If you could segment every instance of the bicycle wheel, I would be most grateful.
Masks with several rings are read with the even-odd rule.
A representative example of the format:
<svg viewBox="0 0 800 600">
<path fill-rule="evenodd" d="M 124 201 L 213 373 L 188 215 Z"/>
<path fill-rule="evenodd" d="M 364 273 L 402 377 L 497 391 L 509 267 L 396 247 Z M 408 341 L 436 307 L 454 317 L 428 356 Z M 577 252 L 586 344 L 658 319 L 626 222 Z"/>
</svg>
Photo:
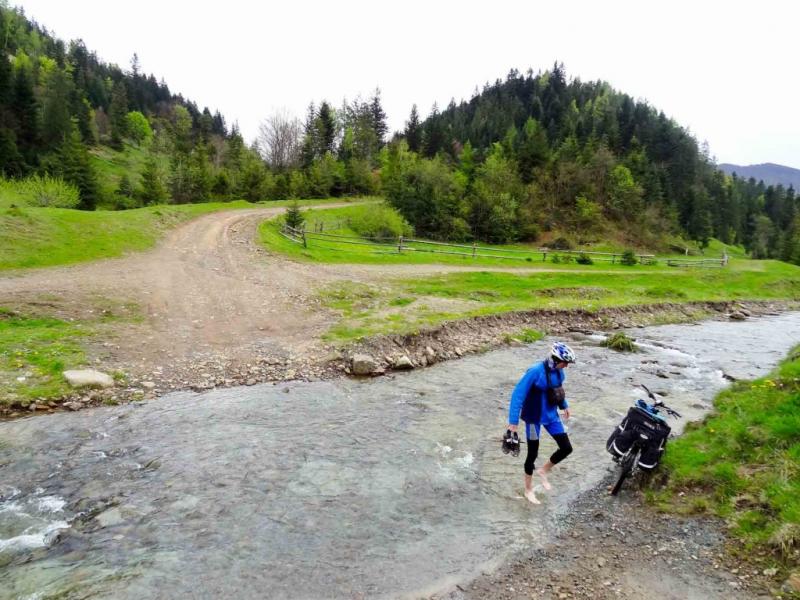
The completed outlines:
<svg viewBox="0 0 800 600">
<path fill-rule="evenodd" d="M 625 480 L 630 474 L 632 471 L 634 466 L 638 460 L 640 452 L 638 445 L 630 450 L 620 463 L 620 473 L 618 479 L 610 494 L 616 496 L 620 490 Z"/>
</svg>

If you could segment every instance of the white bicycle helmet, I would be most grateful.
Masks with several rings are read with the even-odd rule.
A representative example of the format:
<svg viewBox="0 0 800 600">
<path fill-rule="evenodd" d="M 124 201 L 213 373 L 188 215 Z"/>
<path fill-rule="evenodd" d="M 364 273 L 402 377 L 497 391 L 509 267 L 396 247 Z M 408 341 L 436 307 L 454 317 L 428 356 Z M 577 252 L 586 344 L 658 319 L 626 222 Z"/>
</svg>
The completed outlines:
<svg viewBox="0 0 800 600">
<path fill-rule="evenodd" d="M 573 363 L 577 362 L 575 354 L 569 346 L 562 342 L 557 341 L 552 344 L 551 351 L 551 356 L 556 362 Z"/>
</svg>

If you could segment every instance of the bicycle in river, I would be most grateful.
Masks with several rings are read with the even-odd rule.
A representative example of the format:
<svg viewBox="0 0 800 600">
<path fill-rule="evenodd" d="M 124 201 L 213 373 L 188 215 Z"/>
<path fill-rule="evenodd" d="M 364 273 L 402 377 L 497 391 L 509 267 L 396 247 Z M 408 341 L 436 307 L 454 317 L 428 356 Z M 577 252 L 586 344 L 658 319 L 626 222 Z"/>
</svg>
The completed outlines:
<svg viewBox="0 0 800 600">
<path fill-rule="evenodd" d="M 667 406 L 662 400 L 658 399 L 646 386 L 642 385 L 652 403 L 639 398 L 629 410 L 625 417 L 609 438 L 606 446 L 613 459 L 619 466 L 619 474 L 610 494 L 617 495 L 626 479 L 634 475 L 637 471 L 652 472 L 657 467 L 664 452 L 671 430 L 662 412 L 672 417 L 681 418 L 681 414 Z"/>
</svg>

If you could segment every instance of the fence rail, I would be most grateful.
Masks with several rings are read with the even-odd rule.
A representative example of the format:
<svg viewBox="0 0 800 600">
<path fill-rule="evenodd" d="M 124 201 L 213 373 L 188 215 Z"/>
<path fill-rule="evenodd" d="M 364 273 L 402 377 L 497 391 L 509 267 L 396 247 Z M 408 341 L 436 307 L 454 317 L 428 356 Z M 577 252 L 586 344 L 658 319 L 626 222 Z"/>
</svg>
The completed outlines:
<svg viewBox="0 0 800 600">
<path fill-rule="evenodd" d="M 727 264 L 727 257 L 723 257 L 719 259 L 699 259 L 695 260 L 683 259 L 668 259 L 666 262 L 668 266 L 677 267 L 719 268 L 724 268 Z"/>
<path fill-rule="evenodd" d="M 391 254 L 407 252 L 416 252 L 453 255 L 477 258 L 490 258 L 531 262 L 534 258 L 546 262 L 549 255 L 569 261 L 574 257 L 587 256 L 594 262 L 622 263 L 622 253 L 554 249 L 545 247 L 528 250 L 479 246 L 475 244 L 459 244 L 403 237 L 372 237 L 368 236 L 356 237 L 319 231 L 310 231 L 290 227 L 284 224 L 280 230 L 282 236 L 307 248 L 310 241 L 315 240 L 320 247 L 336 249 L 332 244 L 343 244 L 375 247 L 375 254 Z M 727 256 L 721 259 L 685 260 L 667 260 L 669 266 L 685 267 L 695 266 L 702 267 L 721 267 L 727 265 Z M 656 265 L 656 256 L 651 254 L 635 254 L 638 263 L 645 265 Z M 388 251 L 389 246 L 394 250 Z"/>
</svg>

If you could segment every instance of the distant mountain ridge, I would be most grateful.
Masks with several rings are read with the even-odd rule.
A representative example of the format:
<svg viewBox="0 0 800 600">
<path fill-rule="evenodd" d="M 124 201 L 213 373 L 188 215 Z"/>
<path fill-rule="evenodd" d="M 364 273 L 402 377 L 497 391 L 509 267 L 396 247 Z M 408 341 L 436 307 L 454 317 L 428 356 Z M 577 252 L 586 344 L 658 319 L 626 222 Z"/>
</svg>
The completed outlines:
<svg viewBox="0 0 800 600">
<path fill-rule="evenodd" d="M 786 187 L 791 186 L 796 190 L 800 190 L 800 169 L 772 163 L 767 163 L 743 166 L 726 163 L 718 165 L 719 169 L 729 175 L 735 172 L 738 177 L 746 179 L 752 177 L 757 180 L 763 180 L 766 185 L 776 185 L 780 184 Z"/>
</svg>

